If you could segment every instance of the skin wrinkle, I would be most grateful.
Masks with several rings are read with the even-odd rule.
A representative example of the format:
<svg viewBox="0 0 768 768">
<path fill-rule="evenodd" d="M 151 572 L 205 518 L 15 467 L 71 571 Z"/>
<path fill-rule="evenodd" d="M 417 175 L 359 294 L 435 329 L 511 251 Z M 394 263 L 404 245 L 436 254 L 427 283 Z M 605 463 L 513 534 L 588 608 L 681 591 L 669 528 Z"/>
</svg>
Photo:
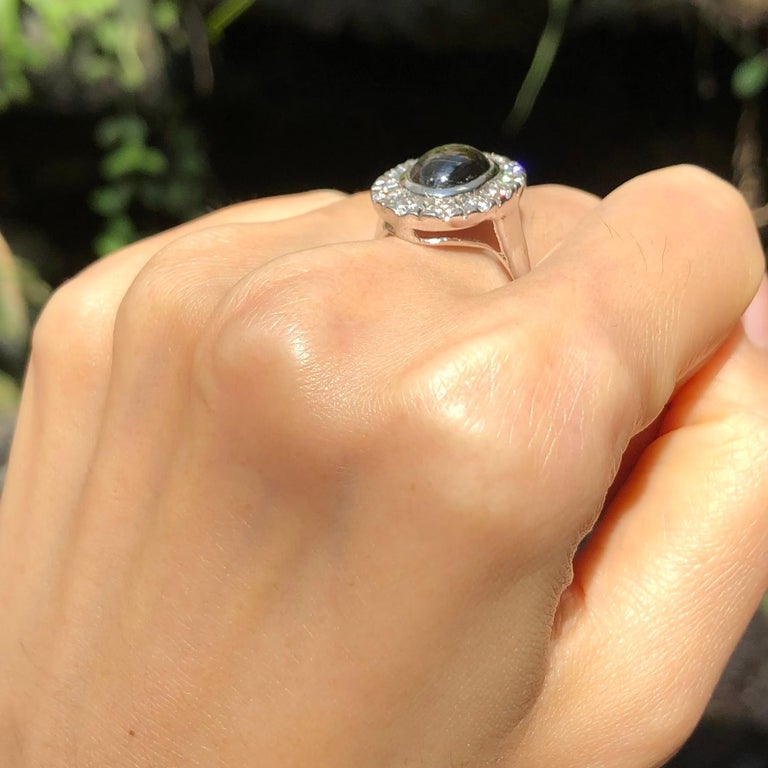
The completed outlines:
<svg viewBox="0 0 768 768">
<path fill-rule="evenodd" d="M 551 465 L 552 457 L 556 450 L 557 443 L 567 425 L 563 416 L 563 401 L 565 396 L 561 387 L 555 385 L 553 396 L 549 395 L 549 388 L 540 383 L 534 393 L 532 400 L 534 404 L 540 399 L 538 395 L 540 389 L 545 388 L 547 392 L 548 407 L 538 407 L 533 406 L 531 411 L 538 412 L 538 417 L 533 416 L 532 433 L 533 438 L 531 447 L 539 458 L 536 463 L 540 466 L 542 472 Z"/>
<path fill-rule="evenodd" d="M 490 411 L 495 403 L 500 402 L 501 398 L 495 396 L 498 391 L 498 381 L 503 378 L 503 369 L 496 355 L 492 354 L 487 356 L 481 369 L 476 376 L 483 383 L 480 392 L 480 399 L 473 409 L 477 415 L 474 416 L 471 431 L 487 431 L 494 428 L 493 438 L 498 439 L 500 432 L 505 431 L 490 425 L 478 415 L 484 410 Z"/>
<path fill-rule="evenodd" d="M 556 443 L 561 437 L 563 432 L 569 430 L 569 443 L 574 443 L 573 434 L 577 435 L 576 453 L 583 454 L 585 447 L 585 434 L 583 430 L 584 420 L 583 405 L 583 396 L 586 390 L 589 376 L 584 369 L 579 369 L 579 375 L 575 377 L 572 368 L 567 377 L 567 388 L 557 387 L 558 395 L 556 401 L 556 413 L 560 414 L 559 423 L 560 432 L 553 435 L 544 459 L 545 465 L 549 463 L 556 447 Z M 579 414 L 575 431 L 571 423 L 574 413 Z"/>
</svg>

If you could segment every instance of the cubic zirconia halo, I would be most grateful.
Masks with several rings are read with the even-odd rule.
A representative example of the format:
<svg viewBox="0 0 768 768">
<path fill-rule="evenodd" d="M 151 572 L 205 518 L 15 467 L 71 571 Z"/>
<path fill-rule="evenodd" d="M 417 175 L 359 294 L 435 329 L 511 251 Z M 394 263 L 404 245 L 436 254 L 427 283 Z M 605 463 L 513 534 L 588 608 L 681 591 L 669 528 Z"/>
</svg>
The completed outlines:
<svg viewBox="0 0 768 768">
<path fill-rule="evenodd" d="M 392 236 L 421 245 L 481 249 L 493 253 L 512 280 L 530 271 L 530 267 L 520 213 L 519 201 L 526 185 L 526 172 L 520 163 L 498 154 L 480 151 L 467 145 L 447 144 L 433 149 L 418 158 L 405 161 L 380 176 L 372 185 L 371 198 L 380 220 L 379 236 Z"/>
</svg>

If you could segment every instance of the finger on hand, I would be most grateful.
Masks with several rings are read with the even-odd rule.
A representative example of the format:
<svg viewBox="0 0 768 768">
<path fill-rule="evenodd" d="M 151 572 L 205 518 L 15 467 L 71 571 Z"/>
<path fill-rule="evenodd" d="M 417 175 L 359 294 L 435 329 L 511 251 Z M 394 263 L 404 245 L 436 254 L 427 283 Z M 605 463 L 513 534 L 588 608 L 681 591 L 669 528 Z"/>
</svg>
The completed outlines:
<svg viewBox="0 0 768 768">
<path fill-rule="evenodd" d="M 549 184 L 533 186 L 527 189 L 522 196 L 520 203 L 522 221 L 532 269 L 541 263 L 553 249 L 561 243 L 584 217 L 599 205 L 600 199 L 591 193 L 578 189 L 561 185 Z"/>
<path fill-rule="evenodd" d="M 678 167 L 649 173 L 625 184 L 592 209 L 532 273 L 482 298 L 486 322 L 498 330 L 497 357 L 504 369 L 503 388 L 496 381 L 497 397 L 529 415 L 529 424 L 540 426 L 529 446 L 547 496 L 538 502 L 549 513 L 537 521 L 544 531 L 551 513 L 553 532 L 560 531 L 572 542 L 593 523 L 630 439 L 657 418 L 672 393 L 722 343 L 755 293 L 765 261 L 749 209 L 735 189 L 706 171 L 693 167 Z M 559 490 L 568 487 L 571 520 L 562 520 L 563 501 Z M 584 493 L 580 514 L 574 514 L 572 500 L 577 487 Z M 544 372 L 534 382 L 529 370 Z"/>
<path fill-rule="evenodd" d="M 752 345 L 738 329 L 708 365 L 679 392 L 662 422 L 660 435 L 647 449 L 576 560 L 574 582 L 562 603 L 550 677 L 539 705 L 553 734 L 543 742 L 552 746 L 550 758 L 567 753 L 574 755 L 573 765 L 606 765 L 611 760 L 628 768 L 659 764 L 677 750 L 696 724 L 729 657 L 768 586 L 768 354 Z M 591 706 L 574 709 L 568 700 L 576 693 Z M 530 765 L 553 764 L 540 753 Z"/>
</svg>

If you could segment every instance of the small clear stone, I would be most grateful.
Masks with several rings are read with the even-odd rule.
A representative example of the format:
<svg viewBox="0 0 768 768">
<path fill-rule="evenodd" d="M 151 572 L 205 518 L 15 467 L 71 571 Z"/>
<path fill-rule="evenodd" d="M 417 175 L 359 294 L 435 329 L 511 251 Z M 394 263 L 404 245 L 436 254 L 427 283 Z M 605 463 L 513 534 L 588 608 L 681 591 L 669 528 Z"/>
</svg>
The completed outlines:
<svg viewBox="0 0 768 768">
<path fill-rule="evenodd" d="M 455 217 L 464 215 L 464 212 L 460 206 L 454 204 L 446 207 L 442 209 L 442 214 L 443 218 L 447 220 Z"/>
<path fill-rule="evenodd" d="M 469 196 L 468 194 L 462 201 L 462 206 L 464 211 L 466 215 L 470 214 L 479 210 L 479 200 L 477 196 L 473 195 Z"/>
</svg>

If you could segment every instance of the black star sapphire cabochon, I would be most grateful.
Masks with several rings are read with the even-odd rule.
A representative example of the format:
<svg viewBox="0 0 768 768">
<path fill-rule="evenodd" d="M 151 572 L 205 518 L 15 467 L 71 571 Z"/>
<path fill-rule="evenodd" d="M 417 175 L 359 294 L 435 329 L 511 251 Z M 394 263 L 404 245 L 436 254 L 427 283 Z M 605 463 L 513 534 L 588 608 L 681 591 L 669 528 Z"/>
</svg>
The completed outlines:
<svg viewBox="0 0 768 768">
<path fill-rule="evenodd" d="M 409 172 L 410 180 L 414 183 L 430 189 L 444 190 L 469 184 L 487 175 L 491 167 L 491 163 L 484 153 L 470 146 L 459 144 L 447 144 L 431 150 L 418 159 Z"/>
</svg>

